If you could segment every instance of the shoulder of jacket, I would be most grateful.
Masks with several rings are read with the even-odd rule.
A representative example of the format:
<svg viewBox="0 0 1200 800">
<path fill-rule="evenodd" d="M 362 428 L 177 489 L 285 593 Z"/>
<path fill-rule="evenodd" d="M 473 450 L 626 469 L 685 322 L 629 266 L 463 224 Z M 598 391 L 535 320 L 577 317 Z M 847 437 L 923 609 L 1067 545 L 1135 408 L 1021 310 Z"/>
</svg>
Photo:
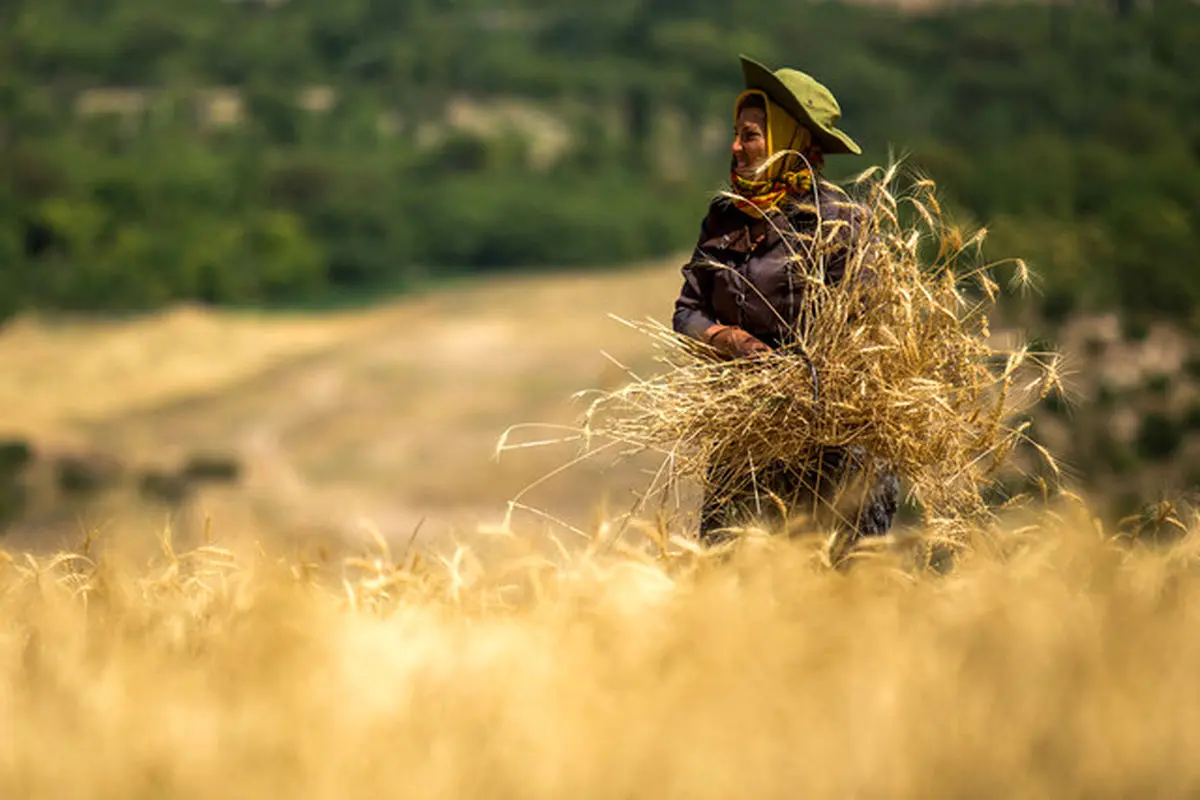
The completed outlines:
<svg viewBox="0 0 1200 800">
<path fill-rule="evenodd" d="M 734 205 L 730 198 L 722 194 L 718 194 L 713 197 L 709 203 L 707 211 L 707 216 L 711 218 L 725 216 L 734 213 L 740 213 Z"/>
<path fill-rule="evenodd" d="M 848 193 L 840 186 L 825 178 L 819 179 L 819 190 L 821 194 L 829 195 L 833 199 L 849 199 Z"/>
<path fill-rule="evenodd" d="M 821 183 L 820 195 L 823 207 L 830 209 L 837 218 L 860 224 L 870 216 L 870 208 L 864 203 L 855 199 L 841 187 L 823 179 Z"/>
<path fill-rule="evenodd" d="M 735 206 L 730 198 L 718 195 L 710 203 L 704 221 L 705 228 L 711 233 L 722 233 L 745 226 L 750 222 L 750 218 Z"/>
<path fill-rule="evenodd" d="M 843 188 L 829 181 L 822 179 L 819 188 L 819 197 L 822 205 L 838 208 L 848 208 L 858 205 Z"/>
</svg>

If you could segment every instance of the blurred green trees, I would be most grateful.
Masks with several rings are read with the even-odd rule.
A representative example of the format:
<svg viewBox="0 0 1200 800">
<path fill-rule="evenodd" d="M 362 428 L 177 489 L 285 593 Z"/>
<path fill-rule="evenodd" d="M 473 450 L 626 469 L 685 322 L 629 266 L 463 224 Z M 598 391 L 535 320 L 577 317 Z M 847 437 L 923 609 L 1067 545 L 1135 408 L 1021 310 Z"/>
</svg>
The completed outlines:
<svg viewBox="0 0 1200 800">
<path fill-rule="evenodd" d="M 1182 0 L 1140 5 L 968 6 L 915 16 L 887 8 L 818 3 L 780 7 L 765 0 L 671 2 L 540 0 L 218 2 L 179 0 L 169 10 L 152 0 L 11 0 L 0 7 L 0 316 L 28 306 L 82 309 L 144 308 L 187 297 L 217 303 L 291 302 L 337 292 L 403 288 L 450 274 L 517 268 L 611 264 L 690 248 L 707 198 L 724 180 L 730 102 L 740 87 L 737 52 L 810 71 L 834 90 L 844 108 L 843 124 L 868 150 L 862 159 L 830 161 L 835 178 L 900 153 L 940 182 L 954 208 L 992 226 L 991 257 L 1024 256 L 1045 279 L 1045 304 L 1055 314 L 1087 303 L 1192 318 L 1200 300 L 1200 58 L 1200 5 Z"/>
</svg>

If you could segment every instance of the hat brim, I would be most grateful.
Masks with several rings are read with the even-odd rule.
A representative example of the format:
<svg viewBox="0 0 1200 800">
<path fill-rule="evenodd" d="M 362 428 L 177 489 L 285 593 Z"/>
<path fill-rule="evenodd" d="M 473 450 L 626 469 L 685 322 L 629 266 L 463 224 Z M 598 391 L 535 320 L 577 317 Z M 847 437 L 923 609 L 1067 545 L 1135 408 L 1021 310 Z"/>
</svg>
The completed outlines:
<svg viewBox="0 0 1200 800">
<path fill-rule="evenodd" d="M 816 140 L 826 154 L 847 154 L 858 155 L 862 153 L 861 147 L 846 133 L 836 128 L 826 128 L 816 122 L 793 92 L 764 65 L 744 55 L 739 56 L 747 89 L 756 89 L 764 92 L 777 104 L 811 130 Z"/>
</svg>

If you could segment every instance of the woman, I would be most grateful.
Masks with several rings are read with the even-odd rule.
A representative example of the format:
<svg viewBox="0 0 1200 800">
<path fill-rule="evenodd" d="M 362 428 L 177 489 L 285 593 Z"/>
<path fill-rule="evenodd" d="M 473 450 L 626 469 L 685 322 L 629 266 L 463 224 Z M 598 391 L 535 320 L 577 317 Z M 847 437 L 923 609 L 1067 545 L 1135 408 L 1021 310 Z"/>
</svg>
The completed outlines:
<svg viewBox="0 0 1200 800">
<path fill-rule="evenodd" d="M 841 116 L 839 104 L 828 89 L 806 74 L 789 68 L 772 71 L 743 55 L 741 62 L 747 88 L 736 100 L 730 195 L 718 197 L 709 207 L 694 254 L 683 270 L 684 284 L 675 305 L 674 330 L 709 344 L 726 358 L 764 358 L 793 339 L 806 314 L 802 281 L 794 280 L 798 269 L 836 286 L 844 276 L 848 249 L 862 224 L 865 210 L 820 176 L 826 154 L 861 154 L 860 146 L 835 126 Z M 769 491 L 791 506 L 829 507 L 853 474 L 869 478 L 854 506 L 852 523 L 858 535 L 882 534 L 890 528 L 898 505 L 898 481 L 893 474 L 874 465 L 867 476 L 862 454 L 832 449 L 811 465 L 768 464 L 755 471 L 752 489 L 741 485 L 738 464 L 718 458 L 709 467 L 709 485 L 701 513 L 700 534 L 705 544 L 722 540 L 719 530 L 736 524 L 740 518 L 771 511 L 777 504 L 762 497 Z M 796 264 L 797 253 L 821 252 Z M 817 239 L 823 243 L 816 248 L 796 245 Z"/>
</svg>

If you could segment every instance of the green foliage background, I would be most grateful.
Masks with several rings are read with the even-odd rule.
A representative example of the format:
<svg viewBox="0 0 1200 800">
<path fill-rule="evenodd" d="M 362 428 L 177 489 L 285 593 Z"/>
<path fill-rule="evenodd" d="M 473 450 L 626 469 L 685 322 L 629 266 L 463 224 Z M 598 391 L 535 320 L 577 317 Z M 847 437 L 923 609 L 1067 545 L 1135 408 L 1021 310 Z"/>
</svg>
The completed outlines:
<svg viewBox="0 0 1200 800">
<path fill-rule="evenodd" d="M 1082 304 L 1195 320 L 1200 291 L 1200 58 L 1200 6 L 1186 0 L 1161 0 L 1151 7 L 1086 5 L 975 5 L 916 15 L 878 6 L 705 0 L 403 0 L 292 0 L 280 5 L 209 0 L 9 0 L 0 7 L 0 315 L 24 308 L 143 309 L 186 297 L 216 303 L 282 303 L 410 288 L 449 276 L 522 268 L 610 265 L 690 248 L 708 195 L 724 180 L 729 104 L 740 87 L 737 52 L 810 71 L 833 89 L 843 105 L 845 127 L 866 147 L 865 157 L 830 161 L 835 178 L 901 153 L 942 184 L 956 212 L 992 227 L 991 257 L 1024 256 L 1045 279 L 1045 309 L 1062 314 Z M 449 105 L 465 97 L 533 103 L 567 134 L 565 150 L 546 162 L 513 133 L 473 134 L 448 124 Z M 240 122 L 224 126 L 206 121 L 202 99 L 213 88 L 234 89 L 244 102 Z M 103 88 L 135 89 L 133 109 L 84 115 L 80 100 Z M 314 85 L 333 89 L 335 101 L 326 111 L 306 110 L 297 98 Z"/>
</svg>

